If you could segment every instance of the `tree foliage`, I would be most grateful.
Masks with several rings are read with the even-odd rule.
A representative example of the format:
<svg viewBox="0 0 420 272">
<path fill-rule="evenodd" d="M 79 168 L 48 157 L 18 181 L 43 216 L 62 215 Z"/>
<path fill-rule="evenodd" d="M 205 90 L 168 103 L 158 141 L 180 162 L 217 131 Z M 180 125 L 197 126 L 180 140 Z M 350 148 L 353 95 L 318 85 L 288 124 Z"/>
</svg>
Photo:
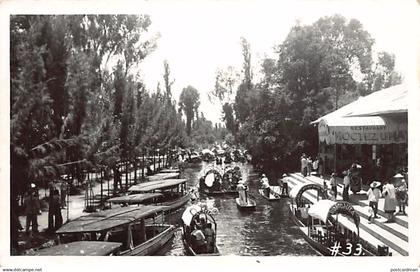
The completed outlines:
<svg viewBox="0 0 420 272">
<path fill-rule="evenodd" d="M 168 81 L 165 97 L 150 93 L 145 89 L 140 77 L 131 71 L 156 47 L 156 38 L 147 34 L 151 21 L 148 15 L 111 15 L 25 16 L 17 15 L 10 18 L 11 126 L 11 188 L 13 197 L 25 191 L 30 181 L 41 184 L 66 172 L 82 179 L 82 170 L 91 167 L 111 166 L 121 160 L 132 159 L 146 150 L 154 148 L 172 148 L 183 144 L 185 135 L 181 116 L 177 112 L 175 103 L 170 100 L 170 87 L 172 83 Z"/>
<path fill-rule="evenodd" d="M 184 113 L 186 119 L 186 123 L 187 135 L 189 136 L 191 135 L 192 123 L 194 119 L 194 115 L 198 117 L 198 108 L 200 104 L 200 98 L 198 90 L 191 86 L 184 87 L 180 95 L 179 102 L 179 111 Z"/>
<path fill-rule="evenodd" d="M 339 15 L 324 17 L 310 25 L 295 24 L 283 42 L 277 46 L 277 59 L 265 59 L 262 63 L 262 79 L 255 84 L 252 80 L 252 72 L 248 71 L 250 60 L 250 45 L 244 42 L 242 50 L 244 58 L 243 80 L 237 91 L 234 108 L 239 127 L 236 139 L 250 150 L 256 163 L 271 168 L 290 170 L 297 167 L 299 154 L 303 151 L 312 155 L 316 154 L 318 140 L 315 128 L 309 123 L 343 105 L 351 102 L 359 96 L 399 83 L 400 77 L 394 70 L 394 57 L 387 53 L 379 53 L 376 60 L 372 50 L 374 40 L 357 19 L 347 20 Z"/>
</svg>

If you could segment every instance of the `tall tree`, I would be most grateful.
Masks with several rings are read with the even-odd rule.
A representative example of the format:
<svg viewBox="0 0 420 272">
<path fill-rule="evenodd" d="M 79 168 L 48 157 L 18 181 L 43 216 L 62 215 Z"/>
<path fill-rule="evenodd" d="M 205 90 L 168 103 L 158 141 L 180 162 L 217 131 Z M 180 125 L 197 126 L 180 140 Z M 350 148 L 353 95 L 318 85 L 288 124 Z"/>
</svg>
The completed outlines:
<svg viewBox="0 0 420 272">
<path fill-rule="evenodd" d="M 187 87 L 183 89 L 180 95 L 179 104 L 179 110 L 180 112 L 184 112 L 186 120 L 187 134 L 189 137 L 191 134 L 192 123 L 194 119 L 194 116 L 198 116 L 198 108 L 200 104 L 199 98 L 200 99 L 198 91 L 194 87 L 190 86 L 187 86 Z"/>
<path fill-rule="evenodd" d="M 241 40 L 243 60 L 242 81 L 238 88 L 235 98 L 235 102 L 234 107 L 236 116 L 239 122 L 242 123 L 246 120 L 250 113 L 250 109 L 252 108 L 252 101 L 255 97 L 253 92 L 254 90 L 254 86 L 252 82 L 253 72 L 252 74 L 251 55 L 251 50 L 249 42 L 244 38 L 242 36 Z"/>
<path fill-rule="evenodd" d="M 236 134 L 237 128 L 237 124 L 234 113 L 233 108 L 233 104 L 235 89 L 239 80 L 239 74 L 232 66 L 228 66 L 225 70 L 218 69 L 216 73 L 215 86 L 213 90 L 208 93 L 208 97 L 211 102 L 217 101 L 221 104 L 222 108 L 223 120 L 225 123 L 226 127 L 232 134 Z"/>
</svg>

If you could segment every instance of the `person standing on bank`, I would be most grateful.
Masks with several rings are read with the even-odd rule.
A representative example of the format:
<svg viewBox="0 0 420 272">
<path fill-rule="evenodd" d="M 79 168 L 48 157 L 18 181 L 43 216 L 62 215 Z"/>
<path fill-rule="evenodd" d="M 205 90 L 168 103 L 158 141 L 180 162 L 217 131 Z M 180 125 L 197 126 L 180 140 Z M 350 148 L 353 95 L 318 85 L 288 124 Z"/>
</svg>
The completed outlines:
<svg viewBox="0 0 420 272">
<path fill-rule="evenodd" d="M 65 208 L 66 206 L 66 199 L 68 187 L 67 181 L 62 181 L 60 185 L 60 202 L 61 208 Z"/>
<path fill-rule="evenodd" d="M 402 179 L 400 184 L 396 189 L 396 198 L 398 203 L 399 209 L 398 214 L 407 215 L 405 211 L 405 207 L 407 204 L 408 196 L 407 192 L 408 190 L 407 185 L 405 179 Z"/>
<path fill-rule="evenodd" d="M 337 198 L 338 191 L 337 190 L 337 186 L 336 173 L 332 173 L 331 176 L 331 178 L 329 182 L 330 182 L 330 187 L 334 197 L 334 200 L 338 199 Z"/>
<path fill-rule="evenodd" d="M 342 196 L 344 201 L 349 201 L 349 197 L 350 179 L 350 172 L 348 171 L 344 171 L 345 175 L 343 181 L 343 191 Z"/>
<path fill-rule="evenodd" d="M 62 218 L 59 191 L 54 189 L 52 197 L 51 195 L 49 201 L 48 223 L 48 231 L 52 233 L 56 230 L 61 227 L 63 220 Z"/>
<path fill-rule="evenodd" d="M 384 223 L 389 223 L 394 222 L 395 218 L 394 219 L 394 215 L 396 208 L 396 190 L 393 184 L 392 184 L 387 181 L 386 180 L 383 189 L 382 194 L 385 198 L 384 206 L 384 210 L 388 217 L 388 220 Z"/>
<path fill-rule="evenodd" d="M 30 225 L 31 227 L 32 225 L 32 230 L 34 233 L 38 233 L 38 224 L 37 217 L 39 213 L 40 215 L 40 204 L 37 193 L 36 192 L 36 188 L 35 184 L 31 183 L 31 188 L 28 193 L 24 200 L 24 207 L 26 218 L 26 233 L 29 234 Z"/>
<path fill-rule="evenodd" d="M 305 178 L 306 176 L 308 171 L 307 167 L 308 163 L 306 156 L 306 155 L 304 152 L 301 157 L 301 173 Z"/>
<path fill-rule="evenodd" d="M 377 181 L 373 181 L 370 185 L 370 187 L 367 193 L 369 204 L 370 208 L 371 206 L 373 210 L 373 218 L 369 217 L 369 221 L 374 218 L 380 218 L 377 216 L 378 206 L 378 202 L 380 197 L 382 196 L 379 188 L 381 184 L 381 183 Z"/>
<path fill-rule="evenodd" d="M 319 176 L 323 176 L 324 174 L 324 164 L 323 160 L 321 156 L 319 156 L 318 161 L 318 174 Z"/>
</svg>

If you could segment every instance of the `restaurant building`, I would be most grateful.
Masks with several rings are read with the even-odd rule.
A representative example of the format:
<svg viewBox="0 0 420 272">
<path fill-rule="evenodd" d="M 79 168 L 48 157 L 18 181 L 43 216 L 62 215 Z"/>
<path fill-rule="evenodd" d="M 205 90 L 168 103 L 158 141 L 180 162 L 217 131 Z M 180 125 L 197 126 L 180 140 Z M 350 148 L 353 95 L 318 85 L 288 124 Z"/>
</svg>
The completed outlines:
<svg viewBox="0 0 420 272">
<path fill-rule="evenodd" d="M 340 174 L 355 162 L 361 165 L 366 180 L 379 179 L 387 179 L 407 168 L 407 148 L 408 132 L 407 128 L 408 120 L 407 116 L 408 102 L 408 87 L 404 84 L 394 86 L 372 93 L 321 117 L 312 123 L 318 125 L 319 141 L 319 154 L 324 162 L 326 173 L 336 172 Z"/>
</svg>

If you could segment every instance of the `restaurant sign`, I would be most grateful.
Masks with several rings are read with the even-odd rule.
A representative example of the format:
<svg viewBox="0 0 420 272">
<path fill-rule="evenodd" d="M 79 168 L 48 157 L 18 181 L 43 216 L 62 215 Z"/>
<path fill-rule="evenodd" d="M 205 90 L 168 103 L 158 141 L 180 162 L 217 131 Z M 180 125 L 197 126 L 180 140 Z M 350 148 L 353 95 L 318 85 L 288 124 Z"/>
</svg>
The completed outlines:
<svg viewBox="0 0 420 272">
<path fill-rule="evenodd" d="M 328 144 L 398 144 L 407 143 L 407 122 L 398 123 L 387 120 L 386 121 L 385 125 L 347 126 L 329 126 L 323 119 L 318 123 L 319 140 Z"/>
</svg>

